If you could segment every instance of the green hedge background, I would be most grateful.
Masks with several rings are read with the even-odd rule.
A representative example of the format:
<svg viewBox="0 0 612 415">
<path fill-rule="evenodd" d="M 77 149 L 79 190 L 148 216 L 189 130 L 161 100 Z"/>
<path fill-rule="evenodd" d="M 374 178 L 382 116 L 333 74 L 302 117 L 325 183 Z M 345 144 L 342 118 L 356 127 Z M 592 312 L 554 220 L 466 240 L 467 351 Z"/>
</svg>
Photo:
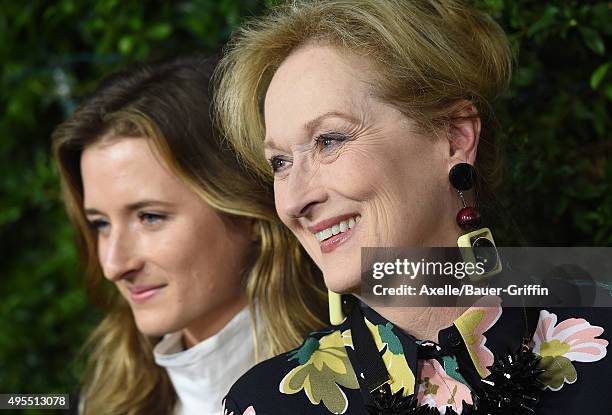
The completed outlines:
<svg viewBox="0 0 612 415">
<path fill-rule="evenodd" d="M 64 0 L 42 1 L 0 2 L 0 393 L 68 393 L 76 391 L 81 365 L 74 359 L 80 346 L 100 315 L 85 301 L 82 276 L 72 241 L 73 235 L 63 211 L 56 169 L 50 155 L 50 134 L 53 128 L 70 114 L 81 99 L 104 76 L 130 62 L 167 57 L 199 50 L 214 50 L 229 36 L 231 29 L 246 16 L 258 14 L 273 2 L 225 0 L 141 1 L 102 0 L 91 2 Z M 538 246 L 612 246 L 612 117 L 612 60 L 609 50 L 612 33 L 612 4 L 607 1 L 584 1 L 474 0 L 475 4 L 492 15 L 509 34 L 518 59 L 511 90 L 499 103 L 498 116 L 503 127 L 503 140 L 506 150 L 506 188 L 499 196 L 494 232 L 500 245 L 532 244 Z"/>
</svg>

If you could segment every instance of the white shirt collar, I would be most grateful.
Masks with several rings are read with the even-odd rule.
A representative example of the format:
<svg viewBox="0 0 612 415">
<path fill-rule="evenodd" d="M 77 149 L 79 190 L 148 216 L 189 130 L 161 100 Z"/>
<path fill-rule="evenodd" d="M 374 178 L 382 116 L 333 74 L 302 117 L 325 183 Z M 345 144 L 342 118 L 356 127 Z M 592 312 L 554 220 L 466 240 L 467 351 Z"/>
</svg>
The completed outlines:
<svg viewBox="0 0 612 415">
<path fill-rule="evenodd" d="M 156 363 L 166 369 L 178 396 L 178 401 L 175 413 L 183 415 L 216 415 L 221 414 L 221 401 L 232 385 L 239 377 L 255 364 L 255 349 L 252 332 L 252 327 L 249 310 L 246 306 L 217 334 L 186 350 L 183 349 L 181 332 L 172 333 L 165 336 L 154 348 L 154 355 Z"/>
</svg>

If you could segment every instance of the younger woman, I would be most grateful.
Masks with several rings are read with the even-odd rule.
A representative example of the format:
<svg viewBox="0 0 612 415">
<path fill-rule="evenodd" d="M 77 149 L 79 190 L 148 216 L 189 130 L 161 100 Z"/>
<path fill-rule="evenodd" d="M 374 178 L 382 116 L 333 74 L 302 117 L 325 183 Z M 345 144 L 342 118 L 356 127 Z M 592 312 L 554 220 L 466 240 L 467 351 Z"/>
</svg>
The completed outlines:
<svg viewBox="0 0 612 415">
<path fill-rule="evenodd" d="M 195 58 L 187 58 L 165 63 L 145 65 L 109 77 L 53 134 L 54 150 L 59 163 L 68 213 L 75 227 L 87 268 L 89 293 L 93 301 L 108 308 L 108 313 L 87 342 L 91 352 L 81 395 L 82 414 L 217 414 L 222 397 L 232 383 L 257 360 L 258 352 L 275 353 L 297 345 L 307 330 L 320 326 L 325 304 L 321 280 L 295 241 L 276 218 L 270 192 L 241 169 L 233 153 L 222 145 L 213 132 L 209 115 L 208 85 L 213 62 Z"/>
</svg>

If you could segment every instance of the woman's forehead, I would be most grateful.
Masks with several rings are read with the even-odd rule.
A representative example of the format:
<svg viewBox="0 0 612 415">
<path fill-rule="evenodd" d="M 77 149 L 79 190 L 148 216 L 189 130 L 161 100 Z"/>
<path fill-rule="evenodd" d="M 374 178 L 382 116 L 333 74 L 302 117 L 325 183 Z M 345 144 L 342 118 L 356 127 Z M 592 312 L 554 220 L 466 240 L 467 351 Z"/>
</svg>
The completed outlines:
<svg viewBox="0 0 612 415">
<path fill-rule="evenodd" d="M 361 60 L 355 55 L 340 53 L 334 46 L 310 45 L 296 50 L 280 65 L 273 78 L 267 91 L 264 106 L 267 134 L 274 137 L 277 126 L 286 129 L 288 125 L 306 129 L 319 118 L 327 114 L 337 113 L 345 113 L 347 117 L 354 116 L 357 108 L 361 108 L 371 96 L 371 62 Z"/>
</svg>

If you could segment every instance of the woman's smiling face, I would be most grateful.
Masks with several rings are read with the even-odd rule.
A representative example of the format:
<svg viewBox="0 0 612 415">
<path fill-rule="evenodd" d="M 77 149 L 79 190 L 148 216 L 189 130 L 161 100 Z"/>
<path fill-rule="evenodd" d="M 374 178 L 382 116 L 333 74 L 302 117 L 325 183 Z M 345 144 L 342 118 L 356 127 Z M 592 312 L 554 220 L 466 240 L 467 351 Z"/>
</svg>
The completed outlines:
<svg viewBox="0 0 612 415">
<path fill-rule="evenodd" d="M 422 246 L 452 246 L 456 239 L 454 216 L 459 208 L 447 179 L 452 157 L 449 141 L 420 133 L 415 123 L 394 107 L 378 99 L 374 93 L 375 72 L 373 63 L 369 58 L 341 52 L 331 46 L 308 44 L 294 51 L 281 65 L 273 77 L 265 98 L 265 154 L 275 172 L 275 199 L 277 211 L 281 219 L 293 232 L 323 272 L 329 289 L 339 292 L 357 292 L 360 284 L 361 247 Z"/>
<path fill-rule="evenodd" d="M 249 222 L 245 220 L 236 225 L 231 224 L 166 167 L 152 149 L 151 140 L 143 138 L 115 137 L 86 146 L 81 158 L 81 169 L 84 192 L 84 210 L 96 235 L 99 263 L 106 278 L 114 283 L 131 306 L 138 329 L 148 335 L 158 335 L 183 330 L 191 337 L 203 339 L 221 329 L 245 303 L 241 279 L 251 246 Z"/>
</svg>

